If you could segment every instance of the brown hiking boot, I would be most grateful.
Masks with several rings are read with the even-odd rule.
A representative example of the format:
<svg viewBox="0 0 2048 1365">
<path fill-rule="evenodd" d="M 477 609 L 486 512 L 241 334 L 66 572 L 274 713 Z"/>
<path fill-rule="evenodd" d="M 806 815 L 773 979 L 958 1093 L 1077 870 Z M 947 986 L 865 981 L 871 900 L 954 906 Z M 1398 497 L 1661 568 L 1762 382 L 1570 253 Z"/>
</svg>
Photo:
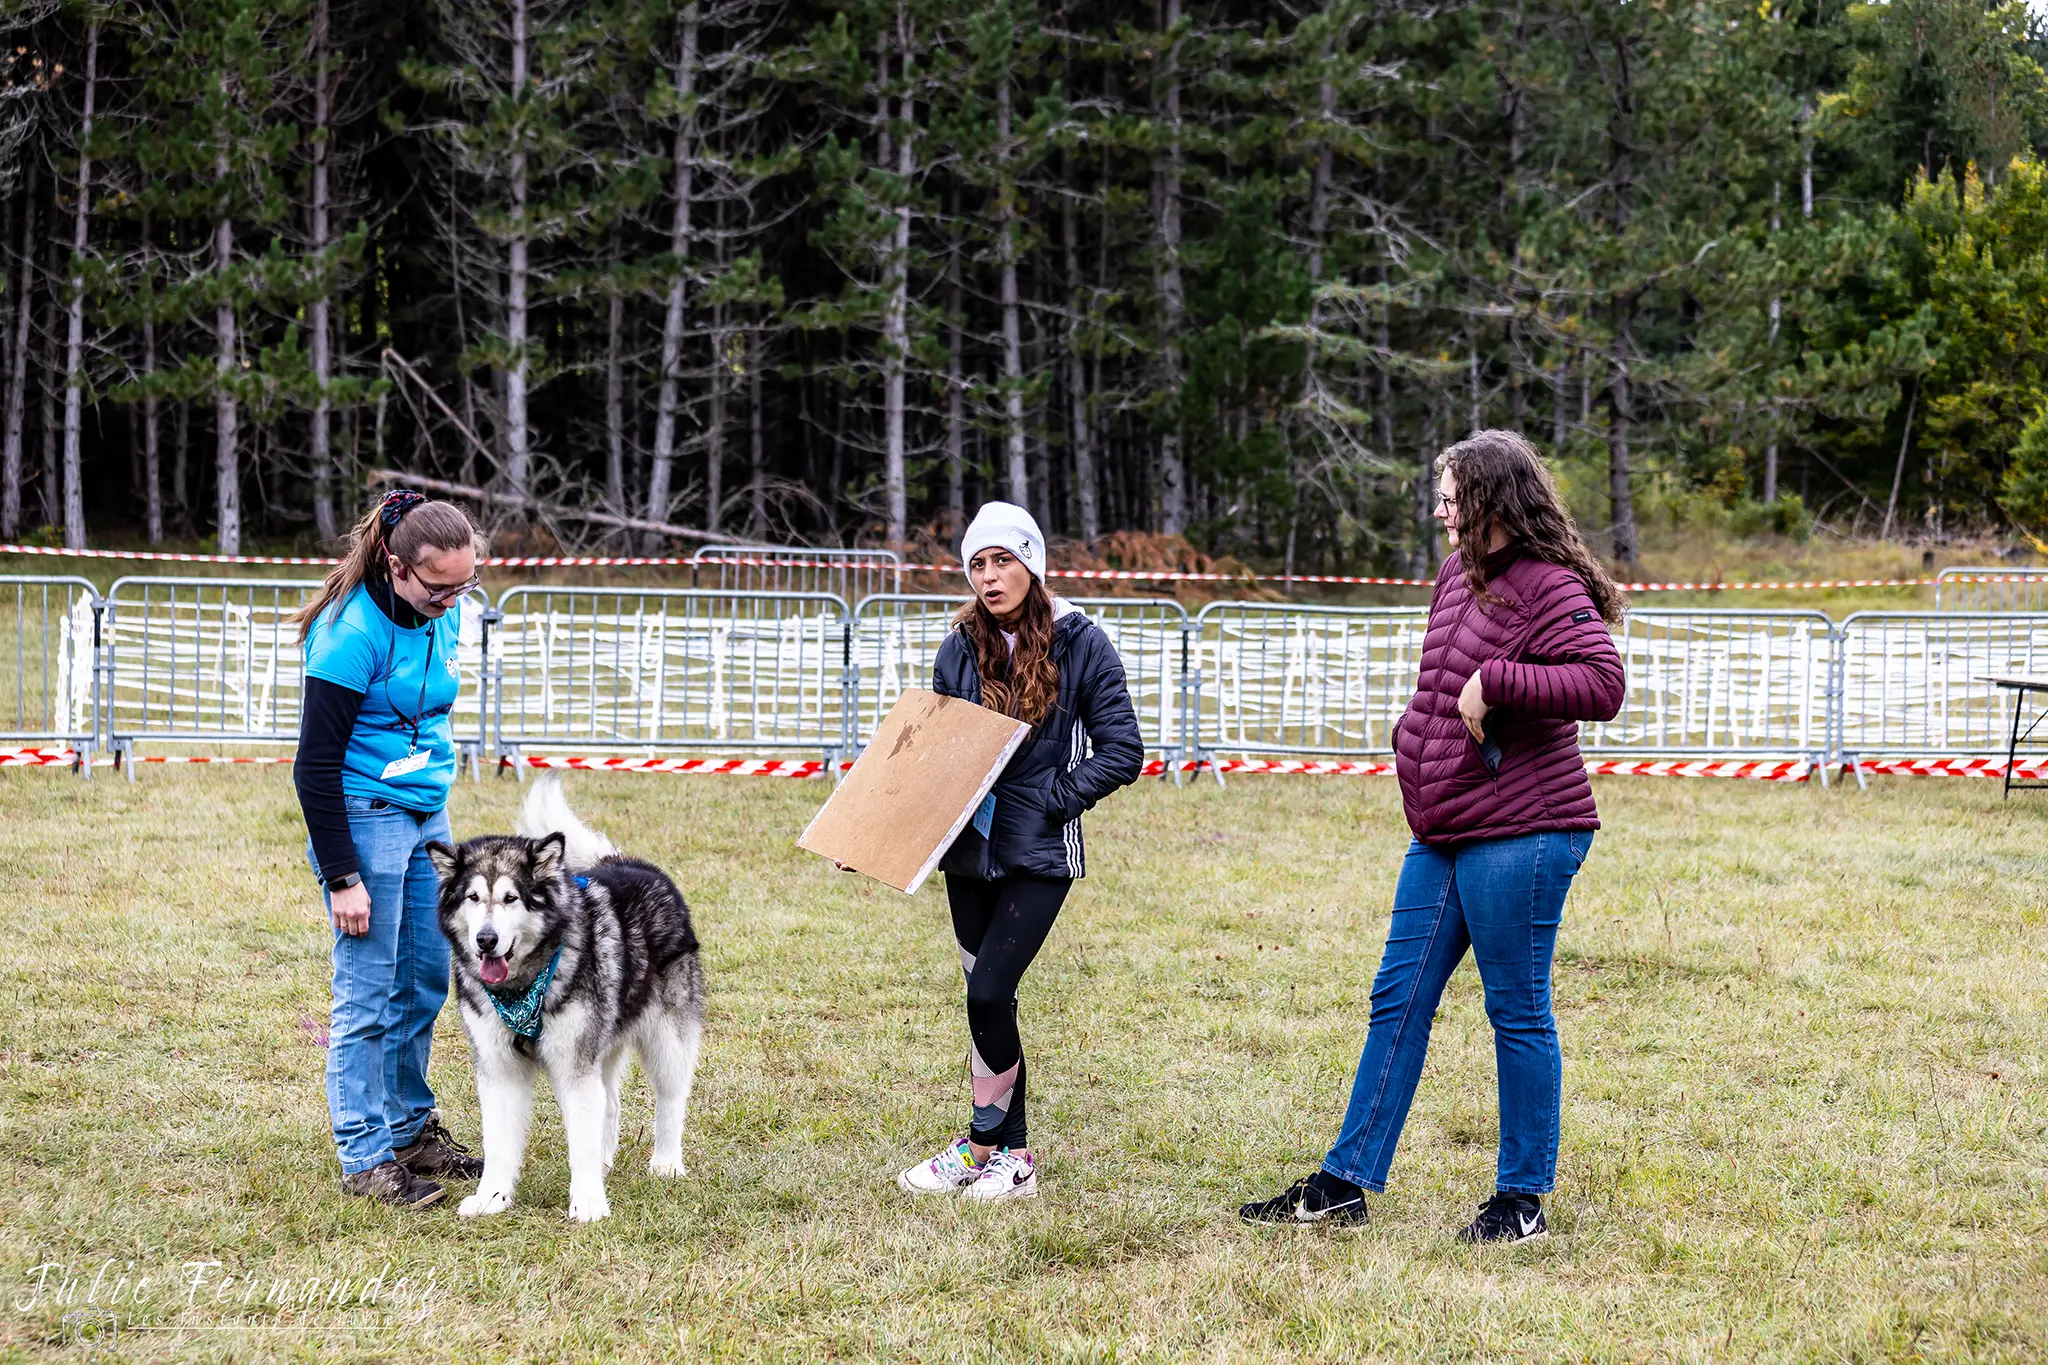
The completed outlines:
<svg viewBox="0 0 2048 1365">
<path fill-rule="evenodd" d="M 367 1170 L 342 1176 L 342 1189 L 347 1194 L 371 1198 L 395 1207 L 408 1208 L 425 1208 L 440 1201 L 446 1193 L 441 1186 L 431 1181 L 422 1179 L 395 1160 L 389 1160 Z"/>
<path fill-rule="evenodd" d="M 484 1168 L 484 1160 L 470 1154 L 467 1148 L 455 1140 L 436 1116 L 429 1118 L 414 1143 L 394 1152 L 395 1159 L 415 1175 L 426 1177 L 467 1180 L 480 1178 Z"/>
</svg>

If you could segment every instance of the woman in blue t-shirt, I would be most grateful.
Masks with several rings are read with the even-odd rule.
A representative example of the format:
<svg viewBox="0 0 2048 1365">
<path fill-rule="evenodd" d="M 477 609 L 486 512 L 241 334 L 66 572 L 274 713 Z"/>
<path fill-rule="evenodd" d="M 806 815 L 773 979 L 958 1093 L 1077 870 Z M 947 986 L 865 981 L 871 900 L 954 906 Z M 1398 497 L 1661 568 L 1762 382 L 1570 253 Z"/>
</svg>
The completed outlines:
<svg viewBox="0 0 2048 1365">
<path fill-rule="evenodd" d="M 354 528 L 347 553 L 313 601 L 295 616 L 304 648 L 305 679 L 295 781 L 309 832 L 308 858 L 321 882 L 333 929 L 333 992 L 326 1084 L 344 1191 L 404 1207 L 426 1207 L 444 1196 L 436 1177 L 476 1178 L 483 1165 L 441 1127 L 427 1075 L 433 1028 L 449 989 L 449 949 L 437 921 L 437 877 L 426 851 L 429 840 L 453 842 L 445 806 L 458 767 L 449 718 L 459 687 L 457 660 L 461 598 L 478 584 L 479 533 L 461 508 L 404 489 L 390 494 Z"/>
</svg>

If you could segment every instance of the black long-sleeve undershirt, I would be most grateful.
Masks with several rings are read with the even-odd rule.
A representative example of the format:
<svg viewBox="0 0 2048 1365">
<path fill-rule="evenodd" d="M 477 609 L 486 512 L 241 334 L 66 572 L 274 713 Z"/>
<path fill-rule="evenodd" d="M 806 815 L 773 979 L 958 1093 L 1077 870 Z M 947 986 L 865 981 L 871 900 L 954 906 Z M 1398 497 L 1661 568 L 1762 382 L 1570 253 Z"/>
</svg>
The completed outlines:
<svg viewBox="0 0 2048 1365">
<path fill-rule="evenodd" d="M 294 779 L 321 878 L 328 880 L 361 871 L 348 823 L 341 782 L 344 756 L 365 695 L 323 679 L 308 677 L 303 687 L 301 733 L 293 767 Z"/>
<path fill-rule="evenodd" d="M 294 779 L 321 878 L 328 880 L 361 871 L 350 831 L 341 782 L 344 758 L 365 694 L 319 678 L 307 677 L 302 692 L 301 736 L 294 762 Z M 366 583 L 371 599 L 395 625 L 414 630 L 426 620 L 392 592 L 388 579 L 377 578 Z"/>
</svg>

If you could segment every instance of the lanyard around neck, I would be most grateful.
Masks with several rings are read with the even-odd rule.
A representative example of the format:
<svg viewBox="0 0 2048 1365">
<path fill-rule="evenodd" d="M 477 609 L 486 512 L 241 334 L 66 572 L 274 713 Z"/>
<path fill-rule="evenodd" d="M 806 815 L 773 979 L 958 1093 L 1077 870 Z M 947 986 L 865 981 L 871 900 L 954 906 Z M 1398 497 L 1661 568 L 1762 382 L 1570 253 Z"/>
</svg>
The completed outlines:
<svg viewBox="0 0 2048 1365">
<path fill-rule="evenodd" d="M 401 722 L 410 728 L 409 754 L 417 752 L 421 726 L 425 716 L 424 703 L 433 664 L 435 644 L 434 622 L 430 619 L 427 626 L 427 649 L 425 662 L 422 669 L 422 678 L 414 715 L 408 716 L 390 699 L 389 676 L 386 681 L 387 701 Z M 395 622 L 391 626 L 394 667 L 399 645 L 399 635 Z"/>
</svg>

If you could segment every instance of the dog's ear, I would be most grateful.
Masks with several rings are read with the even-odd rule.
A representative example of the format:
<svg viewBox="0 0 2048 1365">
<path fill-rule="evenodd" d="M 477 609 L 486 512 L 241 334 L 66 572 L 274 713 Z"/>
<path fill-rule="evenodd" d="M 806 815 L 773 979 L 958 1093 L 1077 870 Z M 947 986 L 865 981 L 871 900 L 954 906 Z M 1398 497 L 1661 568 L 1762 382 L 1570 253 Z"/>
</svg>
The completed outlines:
<svg viewBox="0 0 2048 1365">
<path fill-rule="evenodd" d="M 562 832 L 554 832 L 532 842 L 529 854 L 530 875 L 536 881 L 545 881 L 553 878 L 563 870 L 565 858 L 566 839 Z"/>
<path fill-rule="evenodd" d="M 451 879 L 460 863 L 461 855 L 459 849 L 438 841 L 429 841 L 426 846 L 429 857 L 441 880 L 445 882 Z"/>
</svg>

